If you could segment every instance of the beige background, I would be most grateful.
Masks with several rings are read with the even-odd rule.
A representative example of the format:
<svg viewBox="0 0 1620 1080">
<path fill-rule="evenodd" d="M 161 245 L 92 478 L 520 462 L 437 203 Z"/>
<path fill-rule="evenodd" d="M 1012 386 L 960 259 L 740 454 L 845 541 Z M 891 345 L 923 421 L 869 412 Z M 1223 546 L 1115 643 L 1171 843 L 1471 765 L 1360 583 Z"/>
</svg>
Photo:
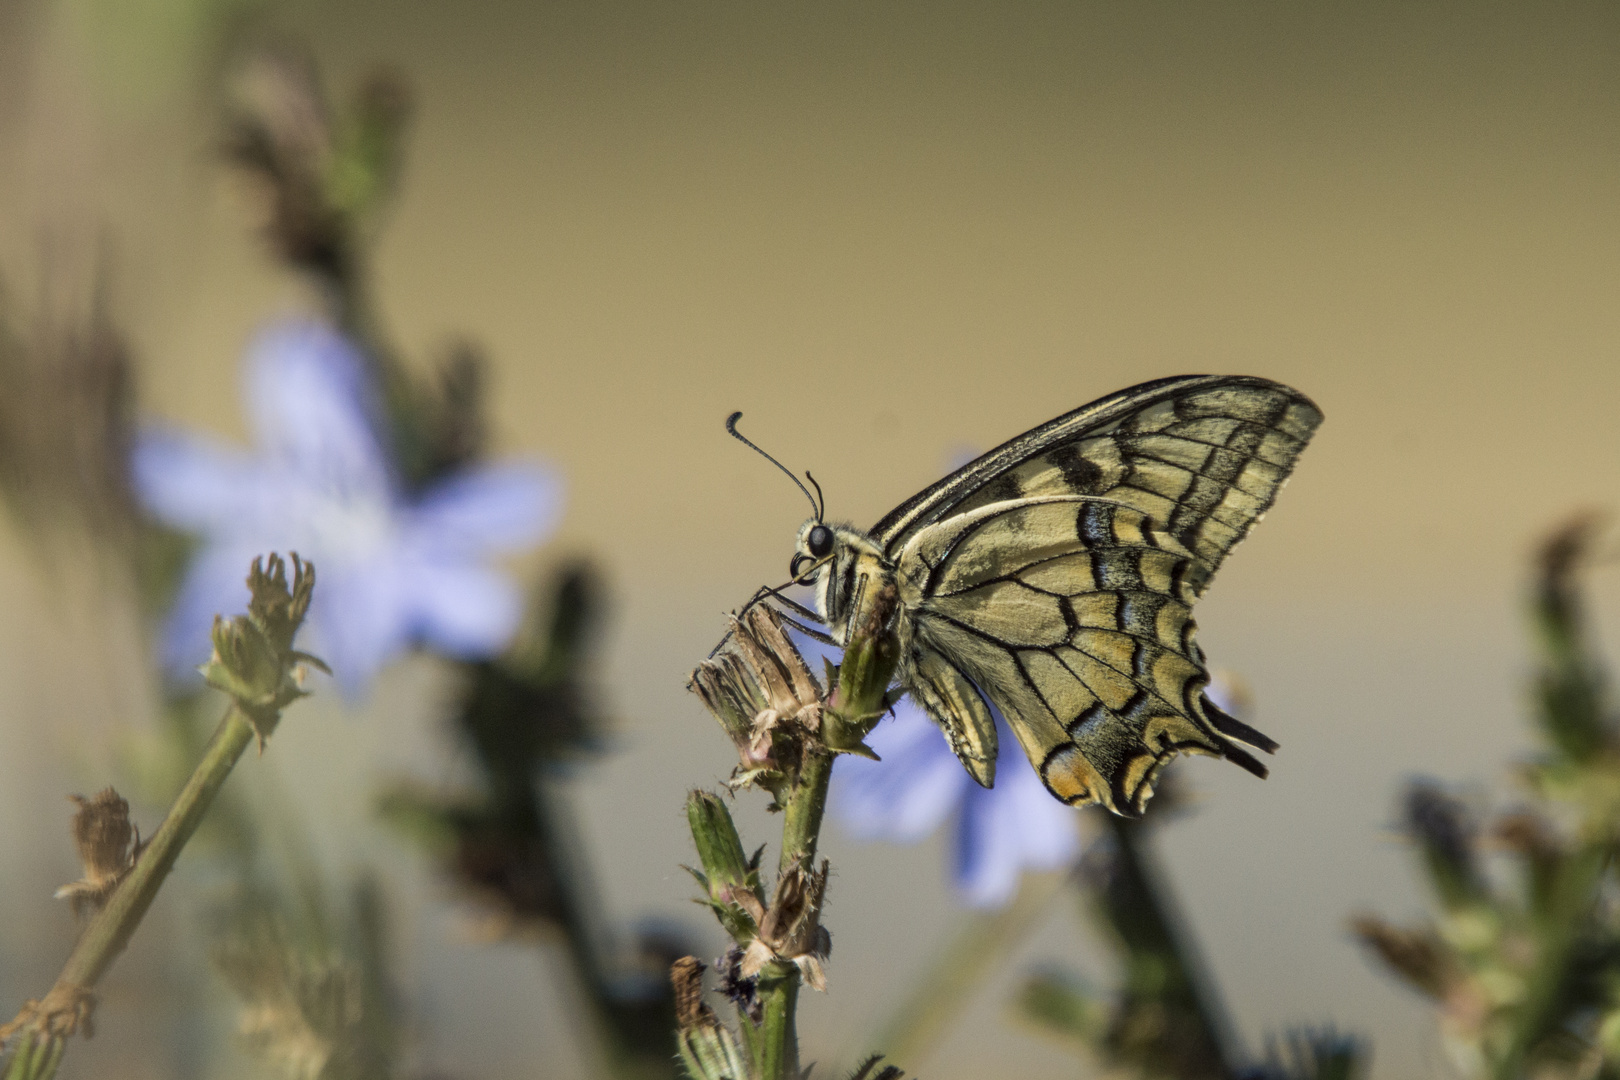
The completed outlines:
<svg viewBox="0 0 1620 1080">
<path fill-rule="evenodd" d="M 1265 374 L 1311 394 L 1328 419 L 1272 515 L 1228 565 L 1199 615 L 1207 651 L 1254 686 L 1258 725 L 1284 744 L 1267 784 L 1210 761 L 1186 769 L 1205 800 L 1164 836 L 1168 865 L 1246 1039 L 1326 1018 L 1377 1038 L 1376 1076 L 1413 1076 L 1439 1067 L 1424 1010 L 1362 961 L 1343 928 L 1353 910 L 1414 914 L 1423 901 L 1389 825 L 1403 780 L 1416 773 L 1494 784 L 1526 749 L 1520 596 L 1530 544 L 1564 513 L 1620 494 L 1620 11 L 1608 4 L 523 4 L 305 1 L 277 9 L 272 21 L 309 37 L 341 88 L 375 60 L 397 61 L 418 82 L 421 111 L 406 188 L 376 254 L 382 305 L 402 344 L 422 357 L 457 332 L 476 336 L 497 358 L 495 418 L 502 448 L 542 453 L 568 476 L 564 529 L 538 562 L 587 551 L 610 573 L 616 601 L 605 683 L 621 724 L 618 752 L 575 779 L 609 909 L 622 926 L 657 915 L 715 935 L 687 900 L 681 794 L 725 775 L 729 750 L 680 685 L 722 629 L 721 613 L 784 568 L 804 507 L 798 492 L 721 432 L 727 411 L 744 409 L 753 437 L 823 482 L 833 515 L 866 524 L 937 476 L 957 446 L 986 447 L 1099 395 L 1147 378 L 1191 371 Z M 144 406 L 152 414 L 239 436 L 235 359 L 256 325 L 305 301 L 250 237 L 212 162 L 201 44 L 169 53 L 132 32 L 135 6 L 30 7 L 0 3 L 0 237 L 7 275 L 25 298 L 40 223 L 95 217 L 117 241 L 117 306 L 145 364 Z M 432 761 L 431 668 L 403 670 L 358 717 L 321 703 L 294 717 L 261 764 L 309 811 L 336 867 L 366 859 L 392 875 L 427 1060 L 471 1077 L 572 1076 L 578 1059 L 542 968 L 528 953 L 471 945 L 417 862 L 366 820 L 367 794 L 381 777 Z M 16 994 L 43 980 L 66 929 L 41 888 L 69 864 L 55 830 L 62 784 L 99 784 L 62 731 L 106 696 L 63 674 L 89 620 L 8 548 L 0 655 L 3 975 Z M 808 1058 L 846 1055 L 952 925 L 942 848 L 857 847 L 834 834 L 832 992 L 804 1007 Z M 1101 968 L 1063 900 L 933 1057 L 908 1064 L 930 1079 L 1092 1072 L 1010 1020 L 1004 1002 L 1020 970 L 1047 959 Z M 158 1006 L 112 987 L 100 1052 Z M 1597 581 L 1610 613 L 1620 594 L 1608 571 Z M 142 1076 L 180 1070 L 154 1056 Z"/>
</svg>

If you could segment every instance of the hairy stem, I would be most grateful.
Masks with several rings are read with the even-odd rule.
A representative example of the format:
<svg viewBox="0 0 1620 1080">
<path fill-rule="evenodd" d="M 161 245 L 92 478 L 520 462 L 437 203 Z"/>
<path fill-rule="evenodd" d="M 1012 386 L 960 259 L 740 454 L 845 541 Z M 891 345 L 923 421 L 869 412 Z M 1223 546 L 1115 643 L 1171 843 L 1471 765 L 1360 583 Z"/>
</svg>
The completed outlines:
<svg viewBox="0 0 1620 1080">
<path fill-rule="evenodd" d="M 760 994 L 764 1010 L 762 1025 L 762 1054 L 758 1064 L 760 1080 L 797 1080 L 800 1072 L 796 1025 L 796 1008 L 800 981 L 797 969 L 790 966 L 787 970 L 768 980 L 762 973 Z"/>
<path fill-rule="evenodd" d="M 779 871 L 784 871 L 797 859 L 808 869 L 814 858 L 824 815 L 834 756 L 819 747 L 807 749 L 797 782 L 785 807 L 782 843 L 779 861 Z"/>
</svg>

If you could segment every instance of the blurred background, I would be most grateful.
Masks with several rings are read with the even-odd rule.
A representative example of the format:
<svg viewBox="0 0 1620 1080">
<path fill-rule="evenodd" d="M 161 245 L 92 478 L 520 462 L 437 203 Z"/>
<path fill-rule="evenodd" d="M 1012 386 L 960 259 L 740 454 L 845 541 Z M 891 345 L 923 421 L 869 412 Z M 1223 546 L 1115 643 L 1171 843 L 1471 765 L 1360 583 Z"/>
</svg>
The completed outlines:
<svg viewBox="0 0 1620 1080">
<path fill-rule="evenodd" d="M 270 256 L 220 159 L 222 74 L 235 43 L 258 35 L 306 42 L 337 97 L 385 62 L 413 85 L 416 113 L 399 190 L 372 252 L 374 306 L 410 364 L 471 338 L 487 353 L 494 450 L 542 457 L 567 485 L 559 531 L 511 569 L 529 577 L 584 555 L 602 572 L 609 614 L 594 683 L 610 749 L 565 780 L 611 925 L 668 927 L 714 952 L 721 935 L 691 898 L 683 797 L 728 776 L 733 754 L 683 682 L 755 586 L 780 580 L 805 506 L 783 478 L 724 435 L 727 413 L 791 467 L 815 471 L 833 517 L 866 525 L 944 472 L 962 448 L 984 449 L 1095 397 L 1150 378 L 1192 372 L 1261 374 L 1304 390 L 1328 417 L 1269 518 L 1228 562 L 1198 614 L 1205 651 L 1253 692 L 1253 723 L 1282 743 L 1268 782 L 1203 759 L 1182 768 L 1197 802 L 1161 835 L 1164 863 L 1244 1039 L 1324 1019 L 1374 1038 L 1376 1077 L 1439 1070 L 1431 1017 L 1357 950 L 1345 922 L 1356 911 L 1415 912 L 1422 900 L 1391 822 L 1410 776 L 1495 784 L 1527 746 L 1523 607 L 1532 543 L 1573 509 L 1614 506 L 1620 487 L 1620 10 L 1611 5 L 1168 3 L 701 5 L 433 0 L 0 0 L 0 276 L 20 321 L 100 282 L 139 371 L 138 414 L 245 443 L 239 357 L 267 321 L 317 306 L 308 284 Z M 430 866 L 376 819 L 376 791 L 398 776 L 454 777 L 441 661 L 402 660 L 358 703 L 323 688 L 233 780 L 297 807 L 333 876 L 365 864 L 383 883 L 422 1068 L 460 1077 L 583 1076 L 587 1067 L 554 971 L 532 949 L 485 941 Z M 141 617 L 85 558 L 46 559 L 8 526 L 0 570 L 0 987 L 14 1004 L 47 985 L 74 934 L 71 916 L 49 891 L 76 874 L 63 795 L 104 787 L 116 748 L 156 722 L 126 691 L 144 667 L 129 630 Z M 847 1061 L 956 925 L 945 835 L 915 848 L 860 844 L 830 828 L 830 992 L 803 1005 L 804 1060 Z M 186 906 L 167 892 L 103 990 L 97 1038 L 72 1052 L 63 1076 L 235 1075 L 202 1061 L 189 1004 L 211 993 L 188 952 Z M 931 1055 L 906 1065 L 928 1080 L 1089 1070 L 1011 1015 L 1009 990 L 1035 962 L 1093 963 L 1098 951 L 1071 902 L 1056 902 Z M 1597 613 L 1620 633 L 1620 576 L 1599 570 Z M 744 836 L 771 834 L 758 800 L 743 800 Z"/>
</svg>

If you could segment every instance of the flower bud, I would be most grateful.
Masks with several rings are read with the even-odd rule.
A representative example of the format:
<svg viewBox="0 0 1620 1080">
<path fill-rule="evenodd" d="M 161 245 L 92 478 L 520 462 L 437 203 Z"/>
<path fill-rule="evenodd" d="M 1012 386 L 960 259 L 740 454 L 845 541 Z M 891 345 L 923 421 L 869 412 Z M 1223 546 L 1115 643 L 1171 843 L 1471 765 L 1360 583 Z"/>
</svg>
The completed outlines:
<svg viewBox="0 0 1620 1080">
<path fill-rule="evenodd" d="M 1478 825 L 1463 802 L 1429 781 L 1417 781 L 1408 790 L 1405 808 L 1406 825 L 1409 833 L 1417 842 L 1425 858 L 1434 887 L 1447 908 L 1453 909 L 1479 902 L 1485 898 L 1486 887 L 1476 854 Z"/>
<path fill-rule="evenodd" d="M 822 740 L 829 749 L 876 758 L 862 741 L 893 704 L 888 690 L 901 654 L 893 624 L 899 605 L 898 591 L 892 583 L 879 591 L 865 618 L 855 631 L 846 647 L 838 670 L 838 681 L 822 724 Z"/>
<path fill-rule="evenodd" d="M 210 661 L 199 669 L 209 684 L 232 696 L 254 726 L 262 745 L 278 721 L 281 709 L 303 695 L 301 661 L 330 672 L 320 659 L 292 649 L 292 642 L 308 610 L 315 582 L 314 564 L 306 563 L 293 553 L 294 579 L 289 588 L 284 561 L 276 554 L 270 555 L 268 573 L 259 558 L 254 560 L 247 582 L 251 595 L 247 614 L 227 619 L 216 617 L 212 633 L 214 650 Z"/>
<path fill-rule="evenodd" d="M 1414 988 L 1432 998 L 1443 999 L 1460 976 L 1453 960 L 1440 940 L 1431 929 L 1402 929 L 1373 916 L 1359 916 L 1351 920 L 1351 928 L 1362 944 L 1375 953 Z"/>
<path fill-rule="evenodd" d="M 759 884 L 758 865 L 759 852 L 751 860 L 746 857 L 729 812 L 721 799 L 707 792 L 692 791 L 687 802 L 688 821 L 703 870 L 689 869 L 706 892 L 705 901 L 712 907 L 723 927 L 738 941 L 745 942 L 752 938 L 765 912 Z"/>
</svg>

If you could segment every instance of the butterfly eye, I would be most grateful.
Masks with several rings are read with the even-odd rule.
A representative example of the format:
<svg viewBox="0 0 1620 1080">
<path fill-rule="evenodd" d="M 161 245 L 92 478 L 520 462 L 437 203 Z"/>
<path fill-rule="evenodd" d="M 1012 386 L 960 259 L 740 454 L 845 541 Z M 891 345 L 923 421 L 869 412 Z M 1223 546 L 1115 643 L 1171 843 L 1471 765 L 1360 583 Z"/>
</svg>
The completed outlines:
<svg viewBox="0 0 1620 1080">
<path fill-rule="evenodd" d="M 817 525 L 811 530 L 807 539 L 807 546 L 811 555 L 818 559 L 824 557 L 831 551 L 833 538 L 831 530 L 825 526 Z"/>
</svg>

